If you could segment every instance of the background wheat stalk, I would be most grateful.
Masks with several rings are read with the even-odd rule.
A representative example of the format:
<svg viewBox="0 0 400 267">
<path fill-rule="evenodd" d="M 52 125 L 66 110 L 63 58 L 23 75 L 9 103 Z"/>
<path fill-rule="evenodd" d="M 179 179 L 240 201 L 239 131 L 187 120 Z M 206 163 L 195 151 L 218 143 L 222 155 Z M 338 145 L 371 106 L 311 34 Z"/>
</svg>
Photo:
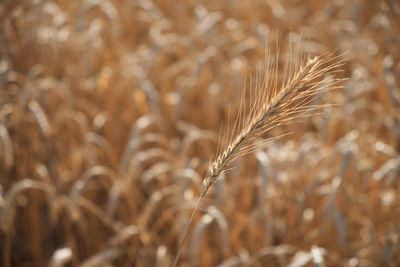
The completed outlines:
<svg viewBox="0 0 400 267">
<path fill-rule="evenodd" d="M 261 86 L 256 86 L 254 93 L 250 90 L 250 110 L 248 116 L 243 116 L 246 111 L 245 98 L 246 93 L 242 93 L 240 108 L 232 131 L 228 129 L 221 142 L 229 144 L 221 151 L 219 143 L 215 160 L 211 162 L 203 182 L 203 189 L 198 199 L 189 221 L 173 265 L 176 266 L 178 262 L 187 238 L 190 227 L 201 202 L 211 186 L 225 173 L 231 169 L 231 163 L 239 157 L 266 146 L 270 142 L 287 134 L 270 137 L 263 139 L 258 137 L 266 134 L 272 129 L 284 124 L 293 123 L 301 117 L 307 116 L 308 112 L 321 108 L 322 104 L 313 105 L 313 100 L 322 92 L 339 87 L 342 79 L 330 77 L 341 69 L 338 68 L 343 65 L 342 56 L 335 57 L 330 54 L 308 58 L 303 53 L 292 50 L 288 53 L 286 62 L 283 68 L 283 75 L 280 77 L 279 58 L 279 51 L 275 57 L 275 63 L 268 66 Z M 330 87 L 323 83 L 323 77 L 329 77 L 330 81 Z"/>
</svg>

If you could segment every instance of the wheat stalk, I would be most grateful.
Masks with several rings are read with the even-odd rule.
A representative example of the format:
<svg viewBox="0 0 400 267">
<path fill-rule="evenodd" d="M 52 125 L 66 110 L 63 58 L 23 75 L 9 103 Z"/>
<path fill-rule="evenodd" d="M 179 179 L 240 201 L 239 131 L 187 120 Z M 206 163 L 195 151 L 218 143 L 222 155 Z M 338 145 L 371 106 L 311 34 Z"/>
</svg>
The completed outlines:
<svg viewBox="0 0 400 267">
<path fill-rule="evenodd" d="M 207 173 L 203 181 L 203 189 L 198 199 L 197 203 L 189 221 L 173 265 L 175 267 L 178 262 L 188 235 L 190 226 L 202 200 L 211 186 L 215 183 L 217 179 L 230 170 L 230 165 L 234 160 L 243 155 L 248 154 L 264 146 L 274 140 L 283 136 L 270 137 L 260 141 L 259 137 L 267 133 L 272 129 L 280 125 L 291 123 L 300 117 L 305 116 L 308 111 L 320 108 L 323 105 L 312 105 L 313 100 L 322 92 L 327 90 L 328 86 L 321 86 L 323 77 L 334 74 L 344 62 L 337 57 L 333 57 L 329 54 L 321 57 L 306 58 L 300 53 L 292 52 L 288 54 L 288 60 L 284 67 L 283 71 L 284 75 L 282 85 L 278 87 L 279 79 L 278 55 L 276 58 L 276 62 L 267 68 L 265 80 L 259 90 L 251 97 L 249 115 L 244 120 L 245 105 L 244 94 L 242 97 L 238 115 L 230 137 L 224 136 L 228 144 L 222 152 L 217 149 L 217 155 L 214 161 L 210 165 Z M 332 79 L 330 89 L 337 88 L 342 79 Z"/>
</svg>

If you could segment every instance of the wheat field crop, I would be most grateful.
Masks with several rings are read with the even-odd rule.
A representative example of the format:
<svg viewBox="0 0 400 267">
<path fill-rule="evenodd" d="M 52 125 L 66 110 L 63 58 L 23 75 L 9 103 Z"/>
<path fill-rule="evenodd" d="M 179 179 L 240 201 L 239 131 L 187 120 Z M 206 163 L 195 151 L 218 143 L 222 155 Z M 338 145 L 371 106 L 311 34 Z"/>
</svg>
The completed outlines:
<svg viewBox="0 0 400 267">
<path fill-rule="evenodd" d="M 211 1 L 191 0 L 180 1 L 158 0 L 2 0 L 0 4 L 0 266 L 66 267 L 125 266 L 171 266 L 184 239 L 191 215 L 201 194 L 207 192 L 199 206 L 185 240 L 177 266 L 349 266 L 400 266 L 400 3 L 395 0 L 370 1 L 322 0 L 215 0 Z M 221 170 L 217 156 L 225 147 L 223 140 L 236 140 L 228 135 L 239 118 L 245 120 L 247 114 L 258 114 L 251 105 L 266 109 L 257 90 L 272 72 L 275 78 L 266 87 L 266 101 L 273 99 L 280 84 L 302 70 L 293 46 L 309 58 L 308 65 L 316 57 L 329 55 L 338 71 L 320 71 L 315 79 L 319 89 L 311 94 L 301 88 L 297 92 L 305 94 L 309 106 L 302 110 L 303 99 L 295 96 L 285 107 L 271 110 L 279 125 L 264 124 L 267 132 L 239 123 L 235 130 L 239 137 L 256 129 L 253 139 L 264 145 L 248 144 L 237 151 L 231 148 L 236 154 Z M 289 124 L 282 110 L 289 114 L 307 110 L 306 116 Z"/>
</svg>

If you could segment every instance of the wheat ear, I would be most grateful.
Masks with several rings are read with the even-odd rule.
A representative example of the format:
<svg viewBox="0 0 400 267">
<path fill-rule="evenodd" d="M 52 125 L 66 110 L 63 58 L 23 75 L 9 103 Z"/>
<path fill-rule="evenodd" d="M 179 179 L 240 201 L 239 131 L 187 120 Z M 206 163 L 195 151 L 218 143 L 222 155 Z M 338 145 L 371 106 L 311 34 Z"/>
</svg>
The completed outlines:
<svg viewBox="0 0 400 267">
<path fill-rule="evenodd" d="M 329 89 L 336 88 L 342 80 L 331 77 L 330 86 L 323 86 L 323 78 L 333 74 L 339 71 L 339 67 L 343 65 L 343 61 L 329 55 L 305 59 L 302 54 L 289 53 L 287 62 L 283 69 L 283 81 L 281 86 L 278 86 L 280 77 L 277 56 L 275 64 L 270 65 L 267 69 L 263 84 L 255 94 L 251 97 L 249 114 L 246 119 L 242 119 L 246 108 L 241 108 L 230 138 L 226 137 L 228 145 L 221 151 L 217 151 L 217 157 L 210 165 L 206 176 L 203 181 L 203 189 L 188 224 L 173 264 L 174 267 L 177 265 L 185 243 L 191 225 L 194 217 L 202 200 L 210 188 L 222 174 L 230 170 L 230 165 L 234 160 L 243 155 L 248 154 L 264 146 L 273 140 L 282 136 L 274 137 L 259 141 L 259 137 L 267 133 L 272 129 L 280 125 L 291 123 L 300 117 L 305 116 L 307 111 L 318 109 L 322 105 L 313 105 L 313 100 L 322 92 Z M 245 102 L 242 95 L 241 106 Z"/>
</svg>

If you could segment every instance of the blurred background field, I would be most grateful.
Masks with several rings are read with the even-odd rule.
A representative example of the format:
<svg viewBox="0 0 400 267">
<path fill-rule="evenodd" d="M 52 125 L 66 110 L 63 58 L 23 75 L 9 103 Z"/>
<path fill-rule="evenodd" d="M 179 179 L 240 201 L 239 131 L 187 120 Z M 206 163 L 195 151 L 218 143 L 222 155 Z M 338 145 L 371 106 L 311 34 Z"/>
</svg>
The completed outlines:
<svg viewBox="0 0 400 267">
<path fill-rule="evenodd" d="M 328 92 L 317 101 L 334 104 L 300 123 L 280 130 L 294 133 L 275 142 L 265 149 L 238 160 L 234 169 L 213 187 L 196 218 L 179 266 L 400 266 L 400 3 L 395 0 L 378 1 L 312 0 L 228 0 L 199 1 L 133 0 L 84 0 L 80 1 L 2 0 L 0 7 L 0 266 L 171 266 L 189 216 L 201 189 L 201 183 L 211 157 L 215 152 L 222 123 L 227 124 L 228 114 L 237 112 L 242 88 L 249 86 L 249 77 L 254 77 L 259 65 L 265 63 L 265 50 L 276 46 L 277 38 L 281 47 L 300 41 L 304 52 L 315 55 L 331 52 L 337 55 L 347 52 L 341 78 L 347 77 L 342 89 Z"/>
</svg>

